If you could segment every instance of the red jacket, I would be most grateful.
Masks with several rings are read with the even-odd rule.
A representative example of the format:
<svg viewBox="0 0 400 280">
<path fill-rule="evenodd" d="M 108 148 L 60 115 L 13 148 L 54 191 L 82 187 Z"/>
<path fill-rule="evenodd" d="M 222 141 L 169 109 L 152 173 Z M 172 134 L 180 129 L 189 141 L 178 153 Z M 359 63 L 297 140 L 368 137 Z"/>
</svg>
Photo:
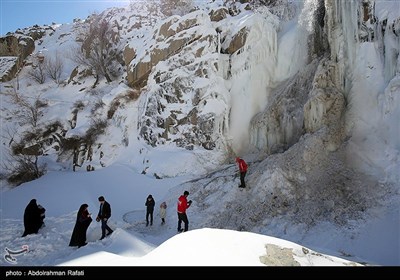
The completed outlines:
<svg viewBox="0 0 400 280">
<path fill-rule="evenodd" d="M 243 159 L 239 158 L 236 159 L 238 160 L 236 160 L 239 166 L 240 173 L 241 172 L 246 172 L 248 167 L 246 163 Z"/>
<path fill-rule="evenodd" d="M 178 200 L 177 205 L 177 212 L 180 213 L 186 213 L 186 208 L 187 210 L 190 206 L 190 204 L 189 204 L 185 195 L 181 195 Z"/>
</svg>

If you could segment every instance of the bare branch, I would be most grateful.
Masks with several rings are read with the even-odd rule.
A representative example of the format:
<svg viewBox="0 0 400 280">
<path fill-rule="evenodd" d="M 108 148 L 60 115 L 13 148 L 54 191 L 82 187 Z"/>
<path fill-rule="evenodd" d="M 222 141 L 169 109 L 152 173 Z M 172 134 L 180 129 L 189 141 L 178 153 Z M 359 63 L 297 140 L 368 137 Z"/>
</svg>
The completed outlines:
<svg viewBox="0 0 400 280">
<path fill-rule="evenodd" d="M 2 130 L 5 132 L 5 135 L 2 135 L 2 139 L 3 138 L 8 141 L 8 145 L 10 148 L 12 144 L 13 144 L 15 136 L 17 133 L 17 129 L 14 127 L 7 126 L 7 127 Z"/>
<path fill-rule="evenodd" d="M 76 51 L 73 60 L 78 63 L 88 66 L 95 71 L 97 75 L 105 77 L 108 83 L 112 81 L 111 77 L 115 70 L 115 66 L 118 59 L 118 53 L 114 48 L 114 44 L 119 42 L 118 34 L 113 31 L 112 26 L 108 19 L 103 19 L 98 15 L 92 15 L 92 20 L 88 28 L 83 30 L 79 36 L 82 40 L 81 51 Z"/>
<path fill-rule="evenodd" d="M 21 96 L 18 92 L 14 91 L 15 92 L 8 92 L 11 97 L 11 102 L 16 105 L 17 105 L 17 109 L 13 112 L 15 116 L 19 119 L 22 125 L 26 124 L 30 124 L 33 128 L 37 127 L 39 119 L 43 114 L 42 112 L 42 108 L 47 107 L 47 102 L 42 101 L 39 94 L 37 97 L 30 101 L 29 98 Z"/>
<path fill-rule="evenodd" d="M 31 66 L 33 67 L 31 71 L 28 72 L 28 75 L 34 80 L 40 84 L 42 84 L 44 83 L 46 78 L 45 73 L 45 66 L 41 63 L 39 63 L 35 66 Z"/>
<path fill-rule="evenodd" d="M 42 176 L 45 172 L 46 168 L 46 164 L 38 165 L 38 156 L 26 155 L 13 155 L 11 152 L 7 161 L 2 161 L 1 166 L 3 170 L 9 174 L 8 178 L 8 182 L 15 185 L 19 185 L 22 183 L 30 181 L 37 179 Z"/>
<path fill-rule="evenodd" d="M 46 61 L 46 70 L 47 74 L 51 77 L 49 78 L 53 79 L 58 85 L 60 77 L 62 73 L 63 67 L 63 61 L 60 57 L 59 53 L 57 52 L 55 56 L 55 58 L 48 57 Z"/>
</svg>

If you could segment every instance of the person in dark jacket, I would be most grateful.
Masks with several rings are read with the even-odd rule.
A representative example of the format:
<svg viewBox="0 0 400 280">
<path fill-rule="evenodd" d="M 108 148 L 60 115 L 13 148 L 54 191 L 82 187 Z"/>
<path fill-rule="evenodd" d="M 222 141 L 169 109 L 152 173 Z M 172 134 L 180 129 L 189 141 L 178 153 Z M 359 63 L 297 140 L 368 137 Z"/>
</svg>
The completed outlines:
<svg viewBox="0 0 400 280">
<path fill-rule="evenodd" d="M 39 203 L 38 207 L 40 211 L 41 223 L 41 224 L 40 228 L 45 227 L 45 223 L 44 222 L 46 209 L 41 205 Z"/>
<path fill-rule="evenodd" d="M 36 199 L 32 199 L 26 207 L 24 213 L 24 232 L 22 236 L 23 237 L 24 237 L 29 234 L 37 234 L 41 226 L 42 226 L 41 211 L 38 206 L 37 203 Z"/>
<path fill-rule="evenodd" d="M 178 227 L 177 229 L 178 233 L 179 233 L 183 231 L 188 231 L 189 222 L 187 216 L 186 211 L 190 206 L 192 202 L 191 200 L 187 201 L 187 196 L 188 198 L 189 193 L 188 191 L 184 191 L 184 194 L 179 197 L 177 205 L 178 223 Z M 183 220 L 184 224 L 184 230 L 181 229 L 181 224 Z"/>
<path fill-rule="evenodd" d="M 70 241 L 69 246 L 77 246 L 79 247 L 87 245 L 86 238 L 87 229 L 92 221 L 91 215 L 90 214 L 88 210 L 88 204 L 82 204 L 79 209 L 77 215 L 76 221 L 71 237 Z"/>
<path fill-rule="evenodd" d="M 108 231 L 107 236 L 111 234 L 112 234 L 113 231 L 107 224 L 108 221 L 111 216 L 111 208 L 110 204 L 106 201 L 105 200 L 103 196 L 100 196 L 98 199 L 100 203 L 100 207 L 98 215 L 96 218 L 97 223 L 98 222 L 101 221 L 102 235 L 100 239 L 101 240 L 105 238 L 106 234 L 106 230 Z"/>
<path fill-rule="evenodd" d="M 238 165 L 240 174 L 240 178 L 241 184 L 240 183 L 239 188 L 246 188 L 245 180 L 244 179 L 246 175 L 248 167 L 245 161 L 242 159 L 238 157 L 236 157 L 236 161 Z"/>
<path fill-rule="evenodd" d="M 152 196 L 153 195 L 148 195 L 148 196 L 145 203 L 146 209 L 146 228 L 149 224 L 149 216 L 150 218 L 150 226 L 152 226 L 153 222 L 153 215 L 155 204 L 155 202 Z"/>
</svg>

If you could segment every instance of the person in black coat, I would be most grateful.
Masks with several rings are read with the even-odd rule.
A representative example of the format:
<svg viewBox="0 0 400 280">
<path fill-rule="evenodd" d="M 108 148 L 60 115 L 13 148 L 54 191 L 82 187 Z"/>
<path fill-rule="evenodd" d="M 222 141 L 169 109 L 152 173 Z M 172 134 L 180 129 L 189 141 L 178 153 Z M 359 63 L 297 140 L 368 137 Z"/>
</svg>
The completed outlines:
<svg viewBox="0 0 400 280">
<path fill-rule="evenodd" d="M 79 247 L 84 246 L 87 244 L 86 239 L 86 233 L 89 226 L 92 221 L 91 215 L 88 211 L 88 205 L 86 204 L 82 204 L 79 209 L 77 215 L 76 222 L 74 227 L 69 245 L 70 246 L 77 246 Z"/>
<path fill-rule="evenodd" d="M 45 214 L 46 210 L 42 205 L 38 204 L 38 207 L 40 211 L 41 224 L 40 228 L 45 227 L 44 218 L 45 220 Z"/>
<path fill-rule="evenodd" d="M 100 196 L 98 199 L 100 203 L 100 207 L 98 215 L 96 218 L 97 223 L 98 222 L 101 221 L 102 235 L 100 239 L 101 240 L 105 238 L 106 234 L 106 230 L 108 231 L 107 236 L 111 234 L 112 234 L 113 231 L 107 224 L 108 221 L 111 216 L 111 208 L 110 204 L 106 201 L 105 200 L 103 196 Z"/>
<path fill-rule="evenodd" d="M 149 224 L 149 216 L 150 218 L 150 226 L 152 226 L 153 222 L 153 214 L 154 210 L 155 202 L 152 196 L 153 195 L 149 195 L 146 200 L 145 204 L 146 208 L 146 228 Z"/>
<path fill-rule="evenodd" d="M 26 207 L 24 213 L 24 232 L 22 236 L 23 237 L 24 237 L 29 234 L 33 234 L 33 233 L 37 234 L 41 226 L 42 226 L 41 211 L 38 206 L 37 203 L 36 199 L 32 199 Z"/>
</svg>

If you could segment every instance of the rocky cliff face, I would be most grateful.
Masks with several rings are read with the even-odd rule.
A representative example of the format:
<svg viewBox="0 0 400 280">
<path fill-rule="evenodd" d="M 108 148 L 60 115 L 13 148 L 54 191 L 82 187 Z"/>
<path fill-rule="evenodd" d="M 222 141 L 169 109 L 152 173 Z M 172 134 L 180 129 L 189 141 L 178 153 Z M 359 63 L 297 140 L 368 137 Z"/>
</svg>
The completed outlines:
<svg viewBox="0 0 400 280">
<path fill-rule="evenodd" d="M 301 5 L 287 1 L 272 2 L 269 6 L 252 6 L 251 2 L 204 6 L 185 15 L 164 16 L 156 5 L 137 4 L 148 16 L 137 15 L 134 4 L 130 10 L 112 9 L 96 16 L 106 19 L 112 23 L 113 38 L 118 38 L 118 50 L 124 60 L 115 62 L 121 70 L 113 83 L 106 84 L 95 80 L 93 70 L 81 65 L 70 69 L 65 82 L 59 85 L 59 91 L 74 89 L 70 99 L 75 101 L 55 124 L 56 132 L 37 137 L 41 155 L 56 155 L 57 161 L 77 169 L 91 170 L 104 167 L 112 163 L 118 151 L 132 142 L 132 134 L 153 148 L 167 146 L 215 153 L 216 163 L 227 163 L 237 155 L 248 155 L 249 159 L 260 161 L 274 154 L 288 153 L 294 146 L 304 156 L 301 164 L 288 166 L 295 169 L 302 165 L 305 170 L 317 172 L 318 165 L 323 166 L 332 155 L 347 168 L 357 167 L 361 172 L 364 161 L 361 156 L 347 157 L 348 151 L 355 143 L 359 148 L 367 149 L 360 139 L 372 131 L 364 128 L 361 124 L 367 113 L 356 104 L 364 104 L 358 88 L 363 88 L 361 76 L 366 69 L 371 69 L 370 74 L 383 77 L 367 98 L 379 98 L 382 107 L 369 109 L 383 121 L 383 114 L 390 119 L 395 119 L 398 110 L 389 106 L 389 100 L 395 99 L 399 62 L 399 17 L 382 16 L 375 1 L 309 1 Z M 36 45 L 44 48 L 53 37 L 57 37 L 58 47 L 81 43 L 79 31 L 91 21 L 76 21 L 72 28 L 61 31 L 55 27 L 28 32 L 27 42 L 35 41 Z M 361 66 L 360 49 L 377 49 L 371 61 Z M 109 133 L 116 135 L 122 147 L 106 141 Z M 384 140 L 396 148 L 395 136 Z M 22 53 L 26 55 L 33 50 L 30 42 Z M 26 145 L 36 147 L 38 143 L 32 140 Z M 320 153 L 308 149 L 313 144 Z M 299 177 L 308 177 L 299 170 Z M 103 147 L 113 147 L 110 152 Z"/>
<path fill-rule="evenodd" d="M 12 80 L 23 65 L 26 58 L 31 54 L 32 54 L 35 48 L 34 44 L 34 40 L 29 36 L 15 34 L 0 38 L 0 67 L 1 71 L 0 82 L 6 82 Z"/>
<path fill-rule="evenodd" d="M 262 107 L 249 121 L 249 145 L 246 145 L 247 156 L 253 160 L 247 176 L 249 191 L 244 194 L 233 194 L 228 188 L 236 188 L 235 179 L 228 171 L 221 170 L 210 176 L 191 181 L 184 186 L 198 202 L 201 211 L 207 211 L 209 204 L 215 203 L 214 198 L 222 193 L 226 197 L 219 213 L 210 213 L 210 219 L 201 222 L 203 226 L 211 226 L 255 231 L 271 227 L 285 235 L 287 223 L 302 224 L 305 231 L 320 221 L 328 221 L 338 225 L 346 225 L 350 219 L 364 219 L 367 209 L 372 209 L 398 192 L 399 177 L 393 170 L 397 164 L 399 138 L 391 133 L 392 130 L 399 132 L 395 119 L 399 114 L 399 109 L 388 105 L 388 99 L 398 106 L 400 98 L 393 96 L 398 79 L 392 69 L 399 69 L 399 55 L 398 16 L 384 15 L 378 12 L 379 6 L 372 1 L 320 1 L 302 16 L 308 14 L 310 22 L 302 36 L 306 36 L 306 40 L 296 39 L 298 43 L 307 45 L 306 59 L 300 62 L 301 68 L 293 75 L 281 65 L 279 50 L 274 50 L 274 44 L 265 43 L 263 47 L 272 51 L 261 56 L 261 60 L 268 56 L 278 63 L 277 67 L 271 62 L 267 65 L 277 73 L 287 72 L 279 78 L 265 70 L 263 79 L 269 81 L 269 87 L 262 87 L 266 99 L 253 99 L 264 101 Z M 255 41 L 248 40 L 250 31 L 243 41 L 243 48 L 229 56 L 229 70 L 224 77 L 228 80 L 242 74 L 234 66 L 250 47 L 253 54 L 258 51 Z M 246 93 L 247 100 L 254 98 L 261 89 L 248 87 Z M 230 135 L 235 116 L 231 116 L 224 135 Z M 229 87 L 230 96 L 244 93 L 235 87 Z M 241 68 L 243 75 L 252 71 L 253 64 L 247 68 Z M 228 102 L 227 110 L 233 112 L 236 104 Z M 239 104 L 243 110 L 249 109 L 244 101 Z M 277 44 L 280 50 L 284 47 L 282 38 Z M 306 1 L 305 7 L 317 1 Z M 375 135 L 377 131 L 383 132 L 380 136 Z M 242 121 L 241 129 L 247 128 Z M 387 45 L 383 41 L 396 43 Z M 388 55 L 394 59 L 389 62 Z M 369 80 L 370 75 L 376 78 Z M 291 66 L 295 68 L 295 60 Z"/>
<path fill-rule="evenodd" d="M 348 234 L 352 243 L 357 237 L 361 224 L 390 208 L 399 210 L 400 114 L 400 22 L 398 1 L 353 0 L 349 1 L 319 0 L 293 1 L 263 1 L 271 5 L 250 6 L 251 1 L 219 1 L 219 5 L 208 5 L 181 16 L 163 16 L 153 1 L 136 3 L 146 15 L 138 15 L 136 5 L 127 10 L 111 9 L 97 16 L 110 20 L 122 60 L 117 62 L 119 73 L 110 84 L 95 78 L 94 69 L 69 62 L 63 81 L 57 85 L 52 81 L 37 85 L 26 75 L 32 67 L 29 55 L 18 74 L 18 82 L 11 73 L 9 83 L 2 83 L 1 130 L 3 138 L 2 155 L 13 149 L 24 159 L 33 156 L 37 163 L 47 163 L 49 170 L 91 171 L 122 163 L 137 172 L 159 179 L 189 174 L 196 177 L 170 190 L 166 197 L 176 198 L 183 189 L 188 190 L 194 203 L 190 209 L 196 228 L 213 227 L 258 232 L 302 243 L 311 230 L 316 237 L 321 223 L 327 228 L 340 228 L 339 232 Z M 79 49 L 82 42 L 77 34 L 88 22 L 79 20 L 71 27 L 64 26 L 35 33 L 35 46 L 46 49 L 45 60 L 57 50 Z M 250 164 L 246 179 L 247 189 L 240 189 L 235 156 L 242 156 Z M 19 97 L 38 117 L 31 126 L 23 116 L 31 114 L 22 107 L 14 107 Z M 17 52 L 9 52 L 10 56 L 1 58 L 19 65 Z M 169 160 L 168 154 L 183 154 L 183 160 Z M 324 246 L 326 240 L 312 240 L 314 247 Z M 17 163 L 9 160 L 9 167 Z M 0 175 L 7 174 L 2 168 Z"/>
</svg>

